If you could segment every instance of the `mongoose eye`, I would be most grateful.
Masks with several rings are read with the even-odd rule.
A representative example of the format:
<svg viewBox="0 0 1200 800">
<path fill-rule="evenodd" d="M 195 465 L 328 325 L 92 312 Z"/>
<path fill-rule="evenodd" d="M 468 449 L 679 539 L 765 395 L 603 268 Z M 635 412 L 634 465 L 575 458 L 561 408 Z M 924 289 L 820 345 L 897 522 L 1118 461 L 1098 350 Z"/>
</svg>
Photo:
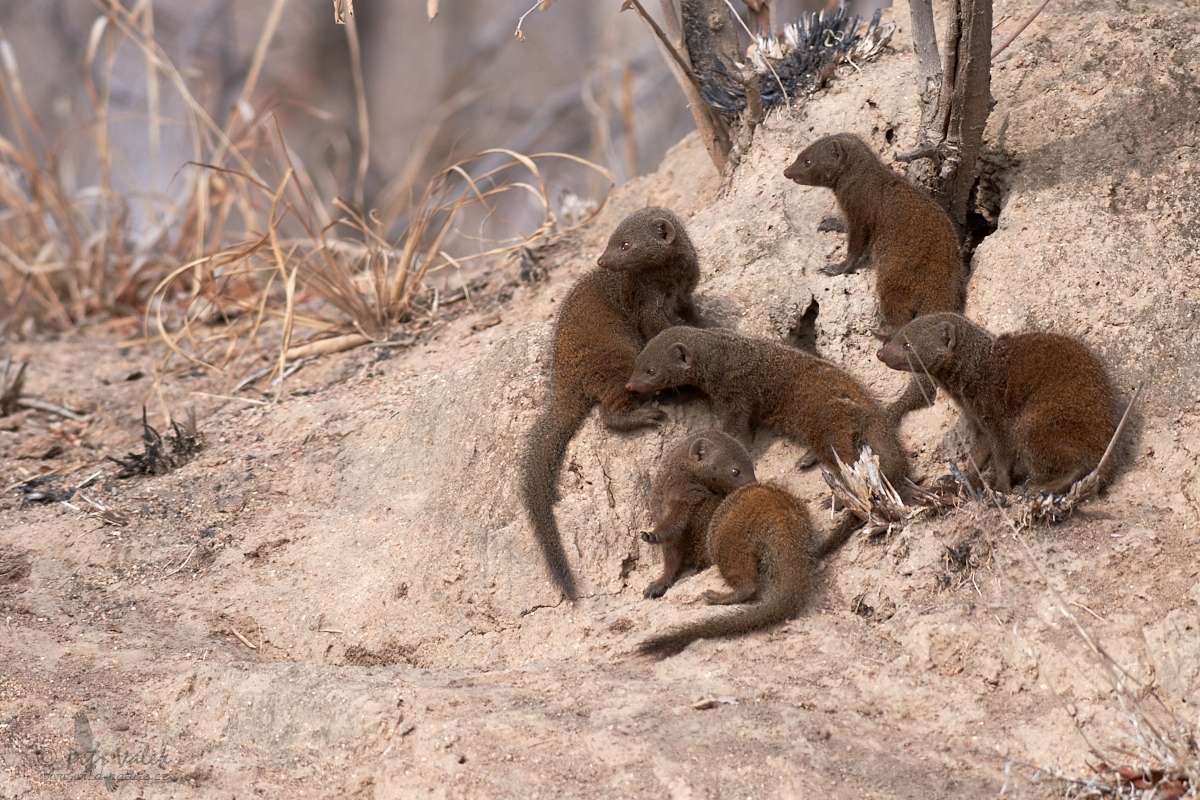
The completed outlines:
<svg viewBox="0 0 1200 800">
<path fill-rule="evenodd" d="M 648 376 L 652 377 L 656 375 L 656 370 L 653 368 L 648 368 L 646 371 L 647 376 Z"/>
<path fill-rule="evenodd" d="M 812 160 L 810 159 L 805 159 L 804 164 L 805 167 L 810 167 L 812 164 Z"/>
<path fill-rule="evenodd" d="M 907 341 L 905 341 L 902 346 L 903 350 L 910 351 L 912 348 L 911 342 Z"/>
<path fill-rule="evenodd" d="M 732 468 L 731 470 L 731 474 L 735 477 L 737 477 L 741 474 L 739 469 L 737 468 Z"/>
<path fill-rule="evenodd" d="M 628 250 L 631 247 L 630 242 L 626 241 L 624 242 L 623 242 L 621 246 L 621 250 L 624 251 Z"/>
</svg>

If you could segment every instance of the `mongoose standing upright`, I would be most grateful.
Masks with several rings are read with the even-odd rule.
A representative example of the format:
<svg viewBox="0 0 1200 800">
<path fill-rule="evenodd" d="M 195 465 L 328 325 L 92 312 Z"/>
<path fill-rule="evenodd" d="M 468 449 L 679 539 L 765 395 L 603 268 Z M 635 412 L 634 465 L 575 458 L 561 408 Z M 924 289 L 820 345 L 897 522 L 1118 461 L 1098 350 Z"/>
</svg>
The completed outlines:
<svg viewBox="0 0 1200 800">
<path fill-rule="evenodd" d="M 645 598 L 660 598 L 688 565 L 703 567 L 708 565 L 704 547 L 704 536 L 713 513 L 727 495 L 742 486 L 755 482 L 753 463 L 741 442 L 718 430 L 708 430 L 690 436 L 674 447 L 663 460 L 653 481 L 651 505 L 655 526 L 652 531 L 642 533 L 642 540 L 663 545 L 663 574 L 644 591 Z"/>
<path fill-rule="evenodd" d="M 708 559 L 717 566 L 731 591 L 723 593 L 708 591 L 704 596 L 708 603 L 724 605 L 760 601 L 736 612 L 724 614 L 649 638 L 638 646 L 639 655 L 661 658 L 678 653 L 696 639 L 723 637 L 745 633 L 786 619 L 798 611 L 810 589 L 812 581 L 812 529 L 806 507 L 787 492 L 771 485 L 754 483 L 736 490 L 723 501 L 714 513 L 707 532 L 706 543 Z"/>
<path fill-rule="evenodd" d="M 651 206 L 629 216 L 618 225 L 597 263 L 600 268 L 587 273 L 575 284 L 562 304 L 554 330 L 549 407 L 533 426 L 523 458 L 522 495 L 534 532 L 555 584 L 573 601 L 578 594 L 553 513 L 556 496 L 555 485 L 568 444 L 594 405 L 600 405 L 601 421 L 612 430 L 627 431 L 657 424 L 665 415 L 658 409 L 639 407 L 642 399 L 624 386 L 637 353 L 649 339 L 665 328 L 678 323 L 699 324 L 699 318 L 691 298 L 699 278 L 698 255 L 682 224 L 670 210 Z"/>
<path fill-rule="evenodd" d="M 825 360 L 781 344 L 746 337 L 727 331 L 676 326 L 665 330 L 652 339 L 637 357 L 626 388 L 633 392 L 653 392 L 681 385 L 693 385 L 708 394 L 723 419 L 722 429 L 741 438 L 749 437 L 752 424 L 762 422 L 806 445 L 819 462 L 837 472 L 835 453 L 847 465 L 856 461 L 863 445 L 869 445 L 879 458 L 881 471 L 895 487 L 907 473 L 907 460 L 896 433 L 877 401 L 845 371 Z"/>
<path fill-rule="evenodd" d="M 797 184 L 831 188 L 845 217 L 848 240 L 846 259 L 839 265 L 823 268 L 828 275 L 852 272 L 865 266 L 868 259 L 877 267 L 876 290 L 883 324 L 879 334 L 885 340 L 915 317 L 937 311 L 964 311 L 966 275 L 958 238 L 946 211 L 885 165 L 864 141 L 850 133 L 825 136 L 808 146 L 783 173 Z M 931 404 L 935 391 L 933 386 L 919 376 L 911 380 L 903 395 L 889 409 L 889 416 L 897 423 L 907 412 Z"/>
<path fill-rule="evenodd" d="M 917 318 L 902 328 L 878 353 L 878 358 L 893 369 L 927 373 L 958 402 L 976 434 L 971 456 L 980 473 L 991 459 L 996 490 L 1008 493 L 1014 479 L 1029 479 L 1037 488 L 1055 493 L 1063 492 L 1098 465 L 1118 424 L 1114 397 L 1104 366 L 1085 346 L 1070 337 L 1040 331 L 995 337 L 959 314 L 943 312 Z M 1112 476 L 1107 464 L 1101 482 Z"/>
</svg>

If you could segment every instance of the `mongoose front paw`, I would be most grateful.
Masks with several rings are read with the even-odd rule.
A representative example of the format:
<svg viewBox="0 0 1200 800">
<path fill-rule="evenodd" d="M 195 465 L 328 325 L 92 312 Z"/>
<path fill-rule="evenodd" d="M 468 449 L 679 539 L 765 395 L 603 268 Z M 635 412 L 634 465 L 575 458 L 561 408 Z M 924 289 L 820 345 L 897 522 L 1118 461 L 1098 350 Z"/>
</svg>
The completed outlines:
<svg viewBox="0 0 1200 800">
<path fill-rule="evenodd" d="M 659 544 L 664 541 L 662 537 L 651 531 L 644 531 L 640 533 L 642 541 Z"/>
<path fill-rule="evenodd" d="M 812 450 L 808 450 L 796 463 L 796 468 L 802 470 L 810 469 L 818 463 L 818 459 L 816 455 Z"/>
<path fill-rule="evenodd" d="M 837 216 L 832 215 L 823 219 L 816 229 L 820 232 L 833 232 L 846 233 L 845 221 L 841 218 Z"/>
<path fill-rule="evenodd" d="M 646 588 L 643 594 L 644 599 L 657 599 L 662 597 L 665 593 L 668 587 L 668 583 L 657 581 Z"/>
</svg>

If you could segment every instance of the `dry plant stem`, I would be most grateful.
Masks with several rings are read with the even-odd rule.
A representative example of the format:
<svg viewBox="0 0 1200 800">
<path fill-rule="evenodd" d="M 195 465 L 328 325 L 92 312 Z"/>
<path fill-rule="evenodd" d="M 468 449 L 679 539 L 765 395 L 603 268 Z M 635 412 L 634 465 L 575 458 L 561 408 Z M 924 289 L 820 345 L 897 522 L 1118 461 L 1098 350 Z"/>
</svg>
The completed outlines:
<svg viewBox="0 0 1200 800">
<path fill-rule="evenodd" d="M 334 10 L 334 20 L 336 24 L 345 24 L 347 16 L 354 17 L 353 0 L 333 0 Z M 428 7 L 430 10 L 430 19 L 436 16 L 437 10 L 436 0 L 431 0 Z"/>
<path fill-rule="evenodd" d="M 364 184 L 369 165 L 370 141 L 370 130 L 368 109 L 362 70 L 359 38 L 355 18 L 351 15 L 345 27 L 350 54 L 352 76 L 355 94 L 357 120 L 360 142 L 360 149 L 356 177 L 354 199 L 359 208 L 364 208 Z"/>
<path fill-rule="evenodd" d="M 152 187 L 157 189 L 159 185 L 159 166 L 161 121 L 158 74 L 152 57 L 147 52 L 144 56 L 146 76 L 151 175 Z M 153 4 L 150 0 L 139 0 L 138 6 L 134 11 L 135 16 L 140 12 L 142 20 L 142 34 L 147 41 L 155 40 Z"/>
<path fill-rule="evenodd" d="M 701 138 L 718 172 L 723 172 L 732 143 L 729 131 L 725 123 L 711 108 L 703 98 L 699 86 L 691 75 L 691 67 L 685 60 L 680 50 L 676 50 L 654 20 L 646 12 L 638 0 L 626 0 L 621 9 L 633 8 L 654 34 L 661 50 L 665 51 L 665 58 L 668 68 L 684 93 Z"/>
<path fill-rule="evenodd" d="M 1027 28 L 1049 3 L 1049 0 L 1043 0 L 1035 9 L 1014 31 L 1007 39 L 993 50 L 990 55 L 992 59 L 996 58 L 1000 53 L 1016 40 L 1023 31 Z"/>
<path fill-rule="evenodd" d="M 679 8 L 675 0 L 660 0 L 660 4 L 664 17 L 664 22 L 669 38 L 665 43 L 671 46 L 676 53 L 680 54 L 683 60 L 687 62 L 687 55 L 683 45 L 683 34 L 681 25 Z M 685 65 L 685 69 L 690 71 L 690 63 Z"/>
<path fill-rule="evenodd" d="M 265 61 L 268 49 L 281 20 L 284 8 L 289 0 L 274 0 L 265 22 L 263 31 L 258 40 L 247 76 L 237 102 L 239 107 L 248 103 L 255 89 Z"/>
<path fill-rule="evenodd" d="M 633 77 L 633 69 L 627 62 L 622 68 L 622 109 L 623 131 L 625 143 L 627 166 L 630 177 L 638 175 L 638 157 L 634 126 L 635 118 Z"/>
<path fill-rule="evenodd" d="M 537 9 L 543 4 L 544 0 L 536 0 L 532 6 L 520 16 L 516 28 L 514 35 L 519 41 L 523 42 L 525 39 L 522 29 L 523 23 L 527 16 Z"/>
</svg>

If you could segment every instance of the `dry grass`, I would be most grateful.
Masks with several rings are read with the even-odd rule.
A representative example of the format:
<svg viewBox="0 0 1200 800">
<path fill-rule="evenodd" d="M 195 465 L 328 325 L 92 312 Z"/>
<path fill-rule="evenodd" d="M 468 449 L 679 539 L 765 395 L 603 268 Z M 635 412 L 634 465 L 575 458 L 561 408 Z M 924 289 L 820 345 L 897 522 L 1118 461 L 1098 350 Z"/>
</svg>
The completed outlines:
<svg viewBox="0 0 1200 800">
<path fill-rule="evenodd" d="M 426 277 L 493 258 L 561 228 L 552 210 L 543 170 L 547 161 L 567 162 L 613 183 L 609 171 L 571 155 L 550 153 L 528 156 L 504 150 L 488 151 L 445 168 L 420 192 L 412 188 L 420 168 L 412 164 L 380 196 L 381 214 L 362 203 L 367 147 L 361 148 L 348 201 L 323 196 L 270 109 L 251 104 L 285 1 L 275 0 L 265 21 L 244 86 L 226 125 L 217 125 L 154 39 L 153 3 L 138 3 L 133 9 L 95 0 L 102 13 L 91 29 L 83 76 L 90 104 L 85 153 L 89 167 L 87 185 L 75 186 L 55 139 L 43 125 L 25 93 L 14 49 L 0 28 L 0 98 L 14 131 L 11 139 L 0 137 L 0 335 L 49 329 L 66 331 L 105 316 L 138 319 L 144 330 L 140 341 L 154 353 L 157 380 L 177 367 L 201 368 L 231 385 L 250 372 L 271 380 L 285 374 L 293 344 L 304 338 L 343 334 L 342 344 L 382 340 L 415 315 Z M 128 183 L 127 163 L 144 153 L 123 153 L 114 141 L 112 99 L 118 52 L 133 46 L 142 56 L 146 85 L 146 136 L 154 163 L 164 126 L 179 124 L 160 115 L 169 90 L 183 107 L 192 150 L 188 164 L 170 166 L 172 195 L 119 187 L 118 175 Z M 445 117 L 473 97 L 453 98 L 414 148 L 422 162 Z M 369 121 L 357 62 L 353 69 L 359 142 L 366 144 Z M 357 56 L 357 30 L 346 25 L 351 54 Z M 602 199 L 590 214 L 575 224 L 586 224 L 604 203 Z"/>
</svg>

